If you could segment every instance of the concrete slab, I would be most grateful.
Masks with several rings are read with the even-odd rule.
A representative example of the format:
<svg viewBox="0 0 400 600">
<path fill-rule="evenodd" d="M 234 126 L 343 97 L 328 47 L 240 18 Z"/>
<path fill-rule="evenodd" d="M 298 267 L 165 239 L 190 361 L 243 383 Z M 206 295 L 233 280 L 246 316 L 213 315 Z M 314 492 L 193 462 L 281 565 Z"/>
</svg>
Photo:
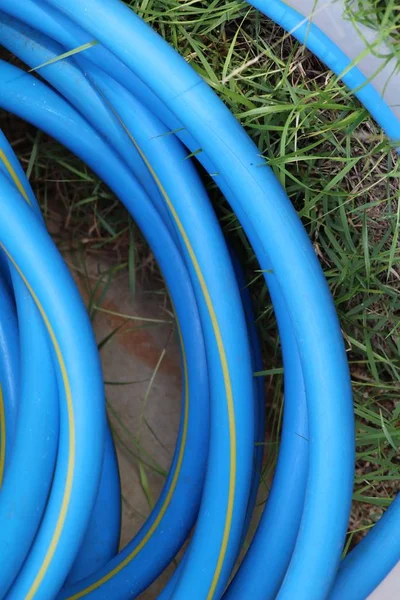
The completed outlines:
<svg viewBox="0 0 400 600">
<path fill-rule="evenodd" d="M 97 341 L 101 346 L 101 354 L 110 420 L 117 449 L 122 485 L 122 527 L 120 544 L 121 550 L 140 529 L 150 511 L 150 503 L 156 501 L 166 479 L 159 471 L 168 472 L 174 449 L 178 431 L 181 407 L 181 381 L 179 347 L 166 295 L 143 285 L 137 292 L 133 300 L 126 273 L 114 277 L 103 298 L 102 294 L 106 287 L 107 275 L 95 294 L 100 305 L 96 311 L 93 323 Z M 104 261 L 85 257 L 85 269 L 77 256 L 68 255 L 66 259 L 74 275 L 84 299 L 88 303 L 102 273 L 106 274 L 111 265 Z M 175 569 L 172 565 L 152 587 L 140 596 L 141 600 L 155 599 Z M 148 465 L 140 472 L 141 460 Z"/>
</svg>

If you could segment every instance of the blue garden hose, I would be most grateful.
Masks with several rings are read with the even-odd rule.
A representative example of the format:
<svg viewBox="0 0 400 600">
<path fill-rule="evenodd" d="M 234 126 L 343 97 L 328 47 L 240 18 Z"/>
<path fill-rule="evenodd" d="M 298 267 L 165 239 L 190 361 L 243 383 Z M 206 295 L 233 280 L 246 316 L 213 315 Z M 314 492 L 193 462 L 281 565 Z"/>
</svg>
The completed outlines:
<svg viewBox="0 0 400 600">
<path fill-rule="evenodd" d="M 120 494 L 118 468 L 110 431 L 107 427 L 102 479 L 100 484 L 99 497 L 94 508 L 90 524 L 85 534 L 85 541 L 69 574 L 69 578 L 78 577 L 84 563 L 86 571 L 95 571 L 100 564 L 113 557 L 118 548 L 120 525 Z M 35 433 L 42 428 L 44 435 L 48 436 L 48 427 L 43 426 L 43 417 L 54 412 L 57 408 L 53 400 L 53 394 L 47 394 L 48 402 L 44 404 L 46 413 L 41 411 L 43 399 L 39 398 L 41 405 L 35 406 L 30 400 L 32 382 L 26 377 L 23 383 L 27 385 L 25 393 L 29 400 L 26 404 L 27 412 L 24 403 L 19 409 L 18 415 L 20 428 L 26 413 L 26 425 L 22 429 L 25 441 L 20 446 L 26 465 L 25 477 L 21 477 L 21 468 L 22 460 L 18 460 L 18 451 L 14 449 L 12 455 L 15 467 L 14 480 L 9 473 L 6 482 L 10 491 L 9 502 L 4 502 L 7 492 L 3 487 L 0 506 L 6 510 L 15 509 L 15 496 L 17 488 L 22 485 L 19 497 L 23 498 L 24 510 L 27 509 L 25 490 L 31 467 L 26 459 L 31 455 L 26 440 L 28 427 Z M 11 179 L 18 180 L 24 191 L 26 198 L 40 217 L 40 211 L 29 183 L 21 167 L 3 134 L 0 132 L 0 150 L 3 154 L 3 160 L 0 167 L 9 178 L 12 172 Z M 27 357 L 33 348 L 41 361 L 40 365 L 42 370 L 50 369 L 42 359 L 46 352 L 38 353 L 39 348 L 37 342 L 41 335 L 30 327 L 30 336 L 31 342 L 27 349 Z M 25 296 L 25 304 L 32 305 L 24 286 L 17 278 L 14 286 L 19 286 L 23 297 Z M 54 461 L 57 426 L 53 424 L 53 451 L 48 453 L 50 457 L 49 465 Z M 26 513 L 22 519 L 9 521 L 13 526 L 17 524 L 26 531 Z M 20 540 L 21 536 L 12 528 L 6 533 L 9 539 Z M 34 508 L 37 494 L 41 498 L 46 498 L 42 488 L 33 495 L 31 506 Z M 21 320 L 25 313 L 19 304 L 19 313 Z M 30 321 L 35 323 L 34 311 L 31 310 Z M 32 426 L 32 419 L 38 420 L 41 425 Z M 31 448 L 32 453 L 40 451 L 37 445 Z M 38 509 L 36 513 L 37 518 L 41 518 L 42 510 Z M 108 528 L 98 527 L 106 521 L 108 522 Z M 13 544 L 14 548 L 20 551 L 21 544 Z M 35 525 L 35 519 L 30 519 L 30 525 Z M 6 306 L 7 314 L 11 315 L 10 308 Z M 12 565 L 10 556 L 6 566 Z M 30 537 L 24 534 L 25 539 L 30 542 Z M 32 442 L 37 442 L 37 438 L 32 438 Z M 85 547 L 90 546 L 90 553 Z M 13 335 L 10 340 L 16 340 Z M 45 476 L 44 481 L 50 478 Z M 32 414 L 33 407 L 36 412 Z M 9 429 L 7 419 L 7 432 Z M 41 465 L 41 471 L 45 465 Z"/>
<path fill-rule="evenodd" d="M 22 598 L 133 598 L 150 585 L 174 557 L 196 521 L 194 532 L 180 566 L 160 597 L 198 600 L 255 598 L 364 600 L 400 558 L 400 550 L 390 529 L 400 524 L 400 502 L 396 501 L 374 529 L 338 568 L 350 509 L 354 463 L 354 430 L 349 375 L 340 329 L 327 285 L 306 233 L 280 185 L 267 167 L 259 169 L 258 151 L 231 114 L 183 59 L 119 0 L 0 0 L 0 41 L 32 69 L 53 60 L 39 72 L 52 87 L 4 62 L 0 62 L 0 105 L 58 139 L 92 168 L 125 204 L 151 246 L 165 278 L 177 318 L 182 352 L 183 391 L 181 428 L 171 469 L 162 494 L 147 522 L 127 547 L 117 554 L 119 483 L 113 446 L 105 422 L 101 375 L 90 325 L 65 267 L 46 233 L 31 189 L 6 139 L 0 138 L 0 203 L 5 212 L 0 229 L 2 248 L 0 297 L 4 308 L 0 321 L 0 369 L 4 422 L 4 480 L 0 495 L 0 520 L 3 524 L 17 489 L 26 502 L 0 535 L 11 552 L 0 575 L 0 597 L 18 600 Z M 280 452 L 273 486 L 255 538 L 233 581 L 228 585 L 254 506 L 263 433 L 262 383 L 254 383 L 251 372 L 260 368 L 260 353 L 249 302 L 236 259 L 230 255 L 202 183 L 188 154 L 202 148 L 195 156 L 213 178 L 236 213 L 264 271 L 278 321 L 285 372 L 285 411 Z M 400 140 L 400 123 L 365 78 L 314 25 L 297 27 L 303 18 L 277 0 L 256 6 L 294 33 L 339 74 L 346 71 L 345 80 L 393 140 Z M 46 449 L 42 464 L 22 478 L 38 443 Z M 58 55 L 95 39 L 98 43 L 66 60 L 53 62 Z M 373 551 L 385 541 L 385 551 L 372 561 Z M 32 403 L 31 389 L 42 402 Z"/>
</svg>

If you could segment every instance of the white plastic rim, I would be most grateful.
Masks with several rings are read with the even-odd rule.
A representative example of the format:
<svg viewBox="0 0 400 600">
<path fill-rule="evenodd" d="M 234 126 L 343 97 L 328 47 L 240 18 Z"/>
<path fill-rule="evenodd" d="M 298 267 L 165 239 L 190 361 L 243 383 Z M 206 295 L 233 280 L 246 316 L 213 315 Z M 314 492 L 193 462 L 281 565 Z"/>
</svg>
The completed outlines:
<svg viewBox="0 0 400 600">
<path fill-rule="evenodd" d="M 389 48 L 383 44 L 377 44 L 378 32 L 362 24 L 355 24 L 349 19 L 345 17 L 346 6 L 344 0 L 283 0 L 285 4 L 291 7 L 311 21 L 326 35 L 348 56 L 350 60 L 355 62 L 360 70 L 371 82 L 375 88 L 385 100 L 396 116 L 400 119 L 400 70 L 394 58 L 385 64 L 385 58 L 390 52 Z"/>
<path fill-rule="evenodd" d="M 392 600 L 400 597 L 400 563 L 398 563 L 395 568 L 391 571 L 374 592 L 369 596 L 367 600 Z"/>
</svg>

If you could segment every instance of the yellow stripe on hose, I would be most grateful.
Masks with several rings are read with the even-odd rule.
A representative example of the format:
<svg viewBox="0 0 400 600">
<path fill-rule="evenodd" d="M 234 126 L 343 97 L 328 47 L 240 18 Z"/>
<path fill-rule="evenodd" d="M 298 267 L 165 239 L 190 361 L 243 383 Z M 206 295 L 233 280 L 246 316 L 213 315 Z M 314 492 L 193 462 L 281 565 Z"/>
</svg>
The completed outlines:
<svg viewBox="0 0 400 600">
<path fill-rule="evenodd" d="M 65 524 L 66 517 L 71 496 L 75 464 L 75 427 L 72 397 L 68 375 L 60 347 L 48 317 L 37 296 L 23 273 L 13 258 L 2 244 L 0 244 L 11 262 L 21 277 L 30 293 L 40 313 L 50 337 L 56 354 L 64 386 L 67 404 L 67 408 L 69 431 L 69 451 L 66 482 L 60 511 L 52 538 L 41 567 L 38 572 L 32 585 L 24 600 L 32 600 L 37 592 L 46 574 L 46 572 L 53 558 Z"/>
<path fill-rule="evenodd" d="M 6 444 L 6 427 L 5 412 L 3 392 L 1 384 L 0 385 L 0 488 L 3 481 L 5 462 Z"/>
<path fill-rule="evenodd" d="M 144 547 L 151 537 L 161 521 L 169 505 L 176 487 L 182 466 L 187 437 L 189 408 L 189 386 L 187 368 L 187 361 L 180 329 L 178 323 L 178 332 L 181 344 L 183 361 L 184 381 L 185 390 L 184 413 L 184 418 L 181 444 L 174 476 L 169 490 L 159 514 L 146 535 L 130 555 L 116 568 L 106 576 L 88 588 L 73 597 L 75 600 L 85 595 L 98 588 L 126 566 Z M 18 189 L 26 201 L 30 204 L 29 199 L 22 184 L 15 171 L 2 150 L 0 150 L 0 158 L 5 165 Z M 2 419 L 0 425 L 5 425 L 5 420 Z M 5 456 L 2 450 L 0 460 Z M 2 434 L 1 443 L 6 439 Z M 0 475 L 1 473 L 1 461 L 0 463 Z M 1 484 L 1 476 L 0 478 L 0 486 Z"/>
<path fill-rule="evenodd" d="M 0 446 L 0 487 L 3 480 L 5 463 L 6 441 L 6 424 L 3 392 L 0 384 L 0 433 L 1 437 Z M 17 188 L 23 197 L 30 206 L 31 203 L 19 178 L 11 164 L 3 150 L 0 149 L 0 159 L 5 166 Z"/>
<path fill-rule="evenodd" d="M 3 480 L 5 463 L 6 441 L 6 424 L 3 392 L 0 384 L 0 433 L 1 437 L 0 446 L 0 487 Z M 14 183 L 26 201 L 30 204 L 30 201 L 20 180 L 3 150 L 0 149 L 0 159 L 3 163 L 11 176 Z"/>
<path fill-rule="evenodd" d="M 210 316 L 216 340 L 222 368 L 228 407 L 230 443 L 230 474 L 227 512 L 222 542 L 218 559 L 212 582 L 206 600 L 212 600 L 221 572 L 227 549 L 232 522 L 236 479 L 236 430 L 233 395 L 228 365 L 222 338 L 218 322 L 209 292 L 204 277 L 192 246 L 176 211 L 166 191 L 146 156 L 130 132 L 111 105 L 110 107 L 129 136 L 149 170 L 161 193 L 173 217 L 180 232 L 192 262 L 202 290 Z M 97 589 L 117 575 L 140 552 L 151 537 L 162 519 L 171 500 L 178 478 L 183 458 L 187 432 L 189 403 L 188 394 L 188 385 L 186 385 L 185 418 L 181 447 L 176 470 L 172 484 L 164 504 L 157 518 L 140 544 L 115 568 L 93 584 L 70 597 L 66 600 L 78 600 Z M 187 383 L 187 367 L 183 344 L 181 340 L 185 377 Z"/>
<path fill-rule="evenodd" d="M 11 176 L 17 188 L 23 197 L 29 205 L 32 205 L 29 198 L 19 178 L 7 157 L 4 152 L 0 148 L 0 159 L 4 164 Z"/>
<path fill-rule="evenodd" d="M 119 119 L 124 128 L 144 161 L 155 181 L 173 217 L 181 235 L 197 275 L 211 320 L 213 329 L 217 344 L 223 375 L 227 400 L 230 444 L 230 470 L 228 500 L 227 512 L 219 556 L 214 574 L 206 600 L 212 600 L 219 580 L 227 550 L 233 515 L 236 480 L 236 466 L 237 456 L 236 427 L 233 394 L 228 364 L 219 324 L 205 279 L 190 241 L 182 223 L 165 189 L 144 153 L 124 123 Z"/>
<path fill-rule="evenodd" d="M 30 293 L 41 315 L 52 341 L 60 368 L 66 396 L 69 428 L 69 453 L 68 460 L 67 475 L 63 499 L 55 530 L 44 560 L 30 589 L 24 600 L 32 600 L 39 588 L 45 576 L 55 552 L 61 536 L 65 521 L 71 496 L 74 469 L 75 467 L 75 428 L 72 399 L 69 381 L 63 357 L 57 340 L 49 320 L 40 302 L 23 273 L 5 247 L 0 242 L 0 245 L 21 277 Z M 19 191 L 28 204 L 32 205 L 22 183 L 4 152 L 0 148 L 0 158 L 6 167 Z M 4 434 L 1 428 L 1 446 L 5 440 L 5 421 L 2 417 L 0 425 L 4 430 Z M 2 450 L 0 460 L 0 474 L 2 477 L 4 466 L 1 461 L 4 454 Z M 0 400 L 1 406 L 0 411 L 4 415 L 4 408 L 2 392 L 0 392 L 1 396 Z"/>
<path fill-rule="evenodd" d="M 145 155 L 123 123 L 122 124 L 148 168 L 163 196 L 180 232 L 192 262 L 201 287 L 210 316 L 221 363 L 227 399 L 230 445 L 230 469 L 228 503 L 222 542 L 216 567 L 206 600 L 212 600 L 222 569 L 228 545 L 229 537 L 232 524 L 236 478 L 236 427 L 234 409 L 233 395 L 227 359 L 218 322 L 205 279 L 192 246 L 181 221 L 167 193 L 157 175 Z M 5 249 L 5 251 L 19 273 L 30 292 L 41 314 L 53 343 L 60 366 L 66 394 L 68 409 L 70 451 L 69 455 L 67 477 L 63 501 L 53 537 L 43 563 L 25 600 L 32 600 L 38 589 L 45 575 L 54 554 L 62 532 L 71 495 L 73 475 L 75 460 L 75 432 L 72 401 L 67 372 L 59 346 L 49 321 L 38 299 L 16 263 Z M 187 363 L 180 331 L 184 371 L 185 387 L 185 405 L 182 441 L 174 477 L 164 503 L 157 518 L 143 539 L 127 558 L 105 576 L 87 588 L 72 596 L 67 600 L 78 600 L 108 581 L 125 567 L 143 548 L 151 537 L 161 521 L 169 505 L 175 490 L 183 460 L 185 446 L 187 435 L 189 403 L 187 367 Z M 5 165 L 18 189 L 26 201 L 31 204 L 22 184 L 3 151 L 0 149 L 0 158 Z"/>
</svg>

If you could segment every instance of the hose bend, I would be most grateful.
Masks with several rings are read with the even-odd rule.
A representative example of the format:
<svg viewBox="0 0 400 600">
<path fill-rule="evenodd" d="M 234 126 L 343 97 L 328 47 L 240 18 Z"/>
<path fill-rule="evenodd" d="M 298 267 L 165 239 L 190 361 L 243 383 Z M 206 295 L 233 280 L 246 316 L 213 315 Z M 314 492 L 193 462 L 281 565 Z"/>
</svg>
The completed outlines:
<svg viewBox="0 0 400 600">
<path fill-rule="evenodd" d="M 350 377 L 340 327 L 327 283 L 306 233 L 284 190 L 268 167 L 260 168 L 257 148 L 230 112 L 192 68 L 153 30 L 120 0 L 0 0 L 0 41 L 31 70 L 40 66 L 40 78 L 0 60 L 0 106 L 52 136 L 87 164 L 124 204 L 149 244 L 164 276 L 175 314 L 181 350 L 182 388 L 182 418 L 172 466 L 160 497 L 145 524 L 127 546 L 118 552 L 120 517 L 120 487 L 115 450 L 106 417 L 102 375 L 92 328 L 72 278 L 45 228 L 33 191 L 6 138 L 0 134 L 0 293 L 0 475 L 4 472 L 0 496 L 0 545 L 8 550 L 0 575 L 0 597 L 9 600 L 77 600 L 81 598 L 128 600 L 139 596 L 169 565 L 194 529 L 179 566 L 159 598 L 167 600 L 239 600 L 250 597 L 261 600 L 364 600 L 400 557 L 393 543 L 377 566 L 371 567 L 371 552 L 400 518 L 398 500 L 361 545 L 340 564 L 351 504 L 354 464 L 354 423 Z M 255 505 L 264 436 L 264 385 L 252 372 L 261 370 L 262 358 L 250 298 L 239 262 L 226 242 L 194 161 L 198 160 L 229 202 L 254 250 L 268 286 L 278 324 L 284 368 L 285 409 L 279 457 L 271 490 L 254 539 L 233 579 L 233 573 Z M 368 94 L 368 85 L 354 66 L 345 79 L 393 139 L 399 133 L 400 124 L 382 101 L 380 110 Z M 279 2 L 258 0 L 253 4 L 288 29 L 299 15 Z M 313 25 L 306 42 L 323 57 L 328 42 Z M 59 60 L 60 55 L 94 41 L 89 49 Z M 360 568 L 371 570 L 363 586 L 358 587 Z M 333 64 L 331 47 L 328 66 L 341 71 L 344 58 Z M 299 26 L 295 32 L 303 41 L 305 30 Z M 13 506 L 15 518 L 7 519 Z"/>
</svg>

